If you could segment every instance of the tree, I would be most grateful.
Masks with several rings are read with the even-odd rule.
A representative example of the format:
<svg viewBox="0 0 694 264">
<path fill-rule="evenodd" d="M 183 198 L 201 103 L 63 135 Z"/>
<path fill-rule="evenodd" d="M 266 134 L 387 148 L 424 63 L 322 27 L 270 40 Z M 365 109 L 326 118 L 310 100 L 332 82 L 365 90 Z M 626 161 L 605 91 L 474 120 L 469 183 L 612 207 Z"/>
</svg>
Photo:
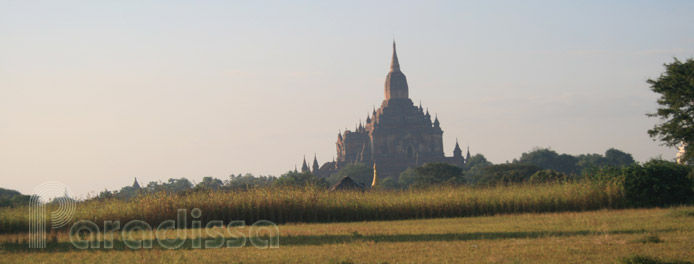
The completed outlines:
<svg viewBox="0 0 694 264">
<path fill-rule="evenodd" d="M 466 169 L 468 170 L 473 168 L 474 167 L 479 166 L 483 166 L 481 167 L 492 165 L 492 163 L 488 161 L 484 155 L 480 154 L 476 154 L 466 161 L 465 168 Z"/>
<path fill-rule="evenodd" d="M 694 157 L 694 62 L 691 58 L 682 63 L 676 57 L 673 62 L 669 64 L 663 64 L 666 69 L 656 80 L 649 79 L 647 81 L 652 91 L 661 95 L 657 102 L 660 106 L 655 113 L 650 113 L 646 116 L 653 117 L 657 117 L 663 122 L 654 126 L 653 129 L 648 130 L 648 134 L 653 138 L 662 141 L 664 145 L 671 146 L 676 146 L 682 142 L 686 143 L 684 158 L 686 160 L 692 160 Z"/>
<path fill-rule="evenodd" d="M 415 168 L 414 171 L 416 175 L 412 186 L 418 188 L 441 184 L 459 184 L 464 183 L 462 168 L 445 163 L 427 163 L 420 167 Z"/>
<path fill-rule="evenodd" d="M 381 180 L 378 181 L 380 181 L 379 185 L 376 185 L 386 189 L 396 189 L 400 188 L 399 184 L 398 183 L 397 177 L 393 176 L 391 177 L 386 177 Z"/>
<path fill-rule="evenodd" d="M 295 187 L 304 186 L 308 186 L 327 187 L 327 182 L 323 179 L 319 178 L 315 176 L 309 172 L 299 172 L 289 171 L 282 175 L 276 180 L 272 181 L 274 186 L 297 186 Z"/>
<path fill-rule="evenodd" d="M 168 179 L 168 182 L 161 185 L 165 190 L 171 193 L 178 193 L 187 191 L 191 189 L 192 189 L 193 185 L 188 179 L 181 177 L 183 178 L 176 179 L 172 178 Z"/>
<path fill-rule="evenodd" d="M 518 183 L 526 181 L 534 174 L 543 168 L 530 164 L 516 163 L 512 163 L 510 164 L 501 164 L 489 166 L 484 168 L 483 171 L 484 176 L 478 181 L 478 184 L 486 185 L 505 184 Z"/>
<path fill-rule="evenodd" d="M 264 186 L 268 186 L 272 184 L 277 178 L 272 176 L 260 176 L 256 177 L 250 173 L 246 173 L 245 175 L 241 174 L 237 175 L 231 174 L 228 180 L 225 181 L 224 188 L 232 190 L 247 190 L 253 188 Z"/>
<path fill-rule="evenodd" d="M 215 190 L 213 191 L 219 190 L 223 186 L 223 182 L 219 179 L 208 176 L 207 177 L 203 177 L 202 181 L 197 184 L 194 188 L 197 190 Z"/>
<path fill-rule="evenodd" d="M 24 195 L 17 191 L 8 189 L 0 188 L 0 207 L 11 206 L 29 205 L 31 196 L 27 195 Z"/>
<path fill-rule="evenodd" d="M 604 166 L 606 161 L 602 155 L 593 153 L 594 154 L 582 154 L 577 157 L 578 161 L 576 162 L 577 170 L 585 174 L 594 174 L 598 170 Z"/>
<path fill-rule="evenodd" d="M 559 154 L 555 151 L 548 148 L 536 148 L 527 153 L 523 153 L 517 163 L 523 164 L 534 165 L 545 169 L 549 169 L 568 174 L 575 173 L 576 171 L 576 164 L 579 160 L 575 157 L 567 154 Z"/>
<path fill-rule="evenodd" d="M 408 168 L 408 169 L 402 172 L 399 176 L 398 181 L 398 185 L 402 188 L 407 188 L 413 184 L 415 179 L 417 175 L 414 169 L 415 168 Z"/>
<path fill-rule="evenodd" d="M 634 163 L 635 163 L 635 161 L 632 156 L 631 154 L 612 148 L 609 148 L 605 153 L 605 159 L 607 164 L 612 166 L 621 167 L 630 165 Z"/>
<path fill-rule="evenodd" d="M 464 167 L 464 178 L 467 184 L 476 184 L 484 175 L 483 171 L 486 167 L 494 165 L 486 159 L 482 154 L 476 154 L 469 159 L 466 163 Z"/>
<path fill-rule="evenodd" d="M 652 160 L 642 165 L 636 164 L 624 168 L 622 172 L 624 176 L 623 180 L 625 197 L 636 206 L 661 206 L 675 204 L 684 204 L 693 200 L 694 193 L 693 188 L 694 183 L 689 177 L 691 170 L 689 167 L 682 165 L 660 160 Z"/>
<path fill-rule="evenodd" d="M 568 178 L 566 175 L 560 172 L 554 171 L 555 170 L 545 169 L 547 170 L 542 170 L 538 171 L 529 177 L 529 182 L 534 183 L 538 183 L 557 182 L 565 180 Z"/>
<path fill-rule="evenodd" d="M 356 164 L 350 164 L 341 169 L 336 173 L 332 175 L 327 179 L 330 184 L 334 184 L 341 180 L 345 177 L 350 177 L 354 181 L 365 186 L 370 186 L 373 180 L 373 168 L 366 165 L 362 163 Z"/>
</svg>

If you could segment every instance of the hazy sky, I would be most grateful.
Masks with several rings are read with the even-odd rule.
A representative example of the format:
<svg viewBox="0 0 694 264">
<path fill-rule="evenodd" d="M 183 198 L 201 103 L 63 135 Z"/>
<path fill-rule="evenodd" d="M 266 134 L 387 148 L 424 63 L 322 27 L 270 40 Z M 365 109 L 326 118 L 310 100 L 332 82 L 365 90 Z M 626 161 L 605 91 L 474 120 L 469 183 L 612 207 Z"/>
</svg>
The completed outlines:
<svg viewBox="0 0 694 264">
<path fill-rule="evenodd" d="M 389 68 L 393 35 L 397 41 L 401 68 L 408 78 L 411 99 L 437 114 L 441 122 L 446 155 L 451 155 L 455 139 L 496 163 L 509 161 L 538 146 L 569 154 L 602 153 L 611 146 L 633 154 L 639 162 L 660 156 L 671 160 L 677 151 L 652 141 L 645 132 L 658 121 L 644 115 L 655 110 L 657 97 L 644 81 L 658 76 L 673 57 L 684 59 L 694 56 L 694 1 L 629 1 L 493 1 L 459 2 L 348 1 L 282 2 L 256 1 L 0 1 L 0 186 L 28 193 L 44 181 L 55 180 L 70 186 L 78 195 L 130 185 L 136 176 L 141 183 L 183 177 L 198 181 L 204 176 L 223 178 L 240 173 L 280 175 L 316 153 L 321 163 L 333 159 L 338 130 L 352 127 L 384 99 L 383 84 Z"/>
</svg>

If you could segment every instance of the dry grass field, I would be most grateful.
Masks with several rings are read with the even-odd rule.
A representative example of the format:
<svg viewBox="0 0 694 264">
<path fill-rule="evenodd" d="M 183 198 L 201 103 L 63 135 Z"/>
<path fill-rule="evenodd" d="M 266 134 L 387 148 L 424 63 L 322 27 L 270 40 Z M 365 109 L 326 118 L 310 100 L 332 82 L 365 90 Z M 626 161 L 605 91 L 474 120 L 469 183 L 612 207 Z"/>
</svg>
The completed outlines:
<svg viewBox="0 0 694 264">
<path fill-rule="evenodd" d="M 132 250 L 120 248 L 79 250 L 70 246 L 67 234 L 51 234 L 48 249 L 29 251 L 23 241 L 25 234 L 8 234 L 0 235 L 2 263 L 289 263 L 621 263 L 694 263 L 694 207 L 679 207 L 668 209 L 632 209 L 577 212 L 511 214 L 493 216 L 412 220 L 333 223 L 287 224 L 278 226 L 281 233 L 279 248 L 260 249 L 249 245 L 241 248 L 190 249 L 189 240 L 182 249 L 170 250 L 160 248 Z M 198 233 L 189 230 L 190 234 Z"/>
<path fill-rule="evenodd" d="M 185 208 L 188 212 L 197 207 L 202 213 L 200 220 L 204 223 L 215 220 L 243 220 L 249 224 L 259 220 L 268 220 L 279 224 L 292 223 L 372 221 L 440 218 L 451 217 L 488 216 L 500 214 L 561 212 L 627 208 L 623 188 L 613 183 L 599 183 L 586 181 L 546 184 L 516 184 L 507 186 L 475 187 L 468 186 L 444 187 L 398 191 L 385 190 L 330 192 L 323 188 L 259 188 L 240 192 L 208 191 L 185 194 L 167 194 L 162 192 L 154 194 L 144 194 L 128 201 L 118 199 L 94 200 L 78 203 L 73 220 L 89 220 L 99 223 L 110 220 L 125 223 L 132 220 L 142 220 L 153 226 L 177 217 L 177 210 Z M 0 234 L 28 232 L 30 220 L 29 206 L 10 208 L 0 208 Z M 52 204 L 49 211 L 55 210 L 57 205 Z"/>
</svg>

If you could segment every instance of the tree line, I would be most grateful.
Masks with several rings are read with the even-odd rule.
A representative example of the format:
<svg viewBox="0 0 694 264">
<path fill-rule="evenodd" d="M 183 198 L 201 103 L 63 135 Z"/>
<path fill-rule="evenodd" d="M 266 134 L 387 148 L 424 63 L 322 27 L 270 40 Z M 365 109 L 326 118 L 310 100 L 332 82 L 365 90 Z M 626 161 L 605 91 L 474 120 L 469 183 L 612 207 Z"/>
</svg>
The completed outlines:
<svg viewBox="0 0 694 264">
<path fill-rule="evenodd" d="M 548 148 L 535 148 L 509 163 L 495 164 L 490 162 L 481 154 L 473 155 L 465 166 L 459 167 L 442 163 L 432 163 L 406 170 L 397 177 L 387 177 L 379 180 L 378 187 L 385 189 L 425 188 L 434 185 L 486 185 L 504 183 L 530 182 L 535 183 L 566 179 L 577 179 L 606 166 L 621 167 L 636 163 L 631 155 L 622 151 L 614 149 L 607 150 L 604 155 L 598 154 L 584 154 L 576 156 L 561 154 Z M 345 177 L 350 177 L 356 182 L 368 187 L 373 179 L 373 168 L 364 164 L 358 163 L 349 165 L 326 178 L 319 178 L 308 172 L 289 171 L 279 176 L 255 176 L 249 173 L 243 174 L 231 174 L 227 179 L 220 179 L 208 176 L 196 184 L 185 178 L 171 179 L 165 182 L 151 182 L 138 189 L 132 186 L 127 186 L 115 191 L 105 190 L 98 195 L 96 199 L 105 199 L 114 197 L 127 199 L 139 193 L 153 193 L 160 192 L 179 193 L 203 191 L 242 191 L 257 187 L 312 186 L 325 188 L 336 183 Z"/>
</svg>

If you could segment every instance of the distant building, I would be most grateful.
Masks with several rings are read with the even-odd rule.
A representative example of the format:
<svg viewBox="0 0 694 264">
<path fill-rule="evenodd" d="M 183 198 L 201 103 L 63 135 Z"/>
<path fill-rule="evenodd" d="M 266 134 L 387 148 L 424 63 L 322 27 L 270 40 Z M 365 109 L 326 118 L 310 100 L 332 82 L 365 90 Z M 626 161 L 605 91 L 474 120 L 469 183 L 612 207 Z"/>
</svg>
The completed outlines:
<svg viewBox="0 0 694 264">
<path fill-rule="evenodd" d="M 676 155 L 676 159 L 677 163 L 681 164 L 685 164 L 686 162 L 684 158 L 686 151 L 687 144 L 685 142 L 681 142 L 678 148 L 679 151 L 678 152 Z"/>
<path fill-rule="evenodd" d="M 438 118 L 434 116 L 433 121 L 428 109 L 424 109 L 421 104 L 416 107 L 409 97 L 409 89 L 407 80 L 400 68 L 394 41 L 391 67 L 385 81 L 385 98 L 378 109 L 373 109 L 372 113 L 366 116 L 365 123 L 360 122 L 353 131 L 348 130 L 338 134 L 336 143 L 337 159 L 326 163 L 316 169 L 318 161 L 314 155 L 313 173 L 320 177 L 327 177 L 347 165 L 355 163 L 363 163 L 368 166 L 373 166 L 374 162 L 378 163 L 378 173 L 381 178 L 396 176 L 408 168 L 417 166 L 430 162 L 443 162 L 462 167 L 466 161 L 456 140 L 452 157 L 445 157 L 443 152 L 442 131 Z M 304 158 L 302 169 L 308 171 L 308 166 Z M 468 149 L 467 158 L 471 157 Z"/>
<path fill-rule="evenodd" d="M 349 177 L 344 177 L 344 178 L 329 188 L 329 191 L 337 191 L 356 190 L 364 190 L 365 188 L 364 186 L 354 181 Z"/>
<path fill-rule="evenodd" d="M 303 162 L 301 170 L 302 173 L 306 172 L 310 172 L 310 170 L 307 164 L 305 156 L 304 157 Z"/>
<path fill-rule="evenodd" d="M 141 187 L 138 182 L 135 176 L 134 182 L 132 186 L 133 189 L 137 190 L 141 189 Z"/>
</svg>

